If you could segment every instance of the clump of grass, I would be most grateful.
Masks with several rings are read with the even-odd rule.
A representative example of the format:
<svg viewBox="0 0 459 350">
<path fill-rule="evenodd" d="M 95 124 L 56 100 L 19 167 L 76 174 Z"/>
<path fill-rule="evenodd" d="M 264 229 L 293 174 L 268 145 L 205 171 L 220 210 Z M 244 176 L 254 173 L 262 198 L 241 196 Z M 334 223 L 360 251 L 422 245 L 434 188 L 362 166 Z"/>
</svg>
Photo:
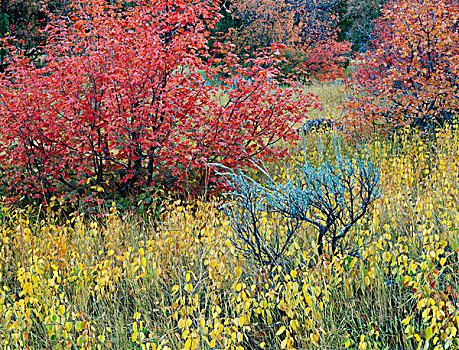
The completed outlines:
<svg viewBox="0 0 459 350">
<path fill-rule="evenodd" d="M 306 86 L 305 89 L 309 92 L 314 94 L 318 97 L 321 102 L 323 110 L 313 110 L 309 113 L 309 117 L 313 119 L 324 118 L 331 119 L 335 121 L 339 121 L 341 115 L 341 111 L 340 106 L 343 101 L 346 98 L 345 87 L 340 81 L 332 83 L 318 83 L 310 86 Z"/>
</svg>

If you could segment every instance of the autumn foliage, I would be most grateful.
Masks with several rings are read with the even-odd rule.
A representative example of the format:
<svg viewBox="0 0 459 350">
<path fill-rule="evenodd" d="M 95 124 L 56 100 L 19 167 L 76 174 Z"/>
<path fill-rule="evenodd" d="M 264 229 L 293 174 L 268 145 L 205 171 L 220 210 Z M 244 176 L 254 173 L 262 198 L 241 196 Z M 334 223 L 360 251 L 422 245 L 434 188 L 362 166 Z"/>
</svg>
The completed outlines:
<svg viewBox="0 0 459 350">
<path fill-rule="evenodd" d="M 58 0 L 38 0 L 34 1 L 28 0 L 4 0 L 0 2 L 0 37 L 14 37 L 15 45 L 21 48 L 26 56 L 34 60 L 38 61 L 41 54 L 41 46 L 46 42 L 46 32 L 44 30 L 48 22 L 53 16 L 65 13 L 69 2 Z M 0 69 L 4 70 L 7 60 L 6 61 L 7 54 L 3 49 L 0 53 Z"/>
<path fill-rule="evenodd" d="M 337 32 L 329 28 L 328 34 L 317 40 L 315 35 L 309 35 L 304 37 L 295 54 L 300 58 L 298 65 L 294 70 L 307 80 L 316 79 L 320 81 L 331 81 L 344 78 L 344 69 L 349 59 L 349 54 L 351 50 L 351 44 L 347 42 L 337 42 Z"/>
<path fill-rule="evenodd" d="M 391 126 L 395 124 L 417 122 L 437 122 L 441 123 L 459 110 L 459 2 L 455 0 L 399 0 L 390 2 L 384 7 L 381 18 L 377 19 L 375 37 L 373 44 L 374 49 L 358 57 L 355 66 L 355 72 L 348 84 L 354 95 L 345 105 L 347 115 L 345 120 L 350 129 L 361 134 L 376 129 L 381 126 Z"/>
<path fill-rule="evenodd" d="M 292 127 L 293 123 L 299 122 L 310 108 L 319 106 L 317 98 L 297 88 L 284 89 L 270 77 L 276 74 L 275 66 L 279 51 L 254 58 L 243 68 L 228 51 L 223 61 L 213 59 L 208 45 L 209 31 L 219 19 L 216 3 L 193 1 L 137 1 L 136 5 L 122 10 L 101 0 L 74 1 L 73 13 L 67 18 L 55 20 L 49 28 L 49 40 L 44 49 L 44 66 L 38 69 L 18 50 L 14 53 L 9 69 L 0 81 L 1 113 L 0 161 L 3 180 L 11 196 L 48 200 L 52 197 L 65 195 L 69 199 L 81 196 L 100 202 L 114 194 L 125 196 L 137 192 L 141 189 L 196 192 L 217 184 L 215 176 L 207 164 L 218 162 L 233 168 L 247 164 L 255 157 L 279 157 L 286 151 L 273 146 L 280 139 L 288 141 L 298 137 Z"/>
<path fill-rule="evenodd" d="M 289 73 L 294 72 L 298 74 L 306 81 L 313 79 L 330 80 L 343 77 L 343 68 L 351 48 L 349 42 L 338 42 L 337 38 L 338 30 L 336 16 L 332 13 L 337 1 L 327 0 L 288 1 L 284 0 L 277 1 L 269 0 L 235 0 L 231 2 L 232 15 L 242 21 L 242 25 L 230 32 L 230 37 L 242 53 L 252 52 L 262 47 L 266 47 L 276 42 L 286 45 L 288 49 L 288 62 L 283 65 L 283 73 Z"/>
</svg>

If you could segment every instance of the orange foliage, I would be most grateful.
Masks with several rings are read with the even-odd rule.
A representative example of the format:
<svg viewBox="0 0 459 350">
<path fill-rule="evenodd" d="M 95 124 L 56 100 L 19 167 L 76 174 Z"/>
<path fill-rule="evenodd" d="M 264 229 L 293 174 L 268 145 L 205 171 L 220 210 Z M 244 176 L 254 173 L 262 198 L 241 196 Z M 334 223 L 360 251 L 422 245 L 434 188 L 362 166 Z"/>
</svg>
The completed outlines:
<svg viewBox="0 0 459 350">
<path fill-rule="evenodd" d="M 413 122 L 442 122 L 459 110 L 459 2 L 455 0 L 399 0 L 388 3 L 376 24 L 375 39 L 373 43 L 374 50 L 358 57 L 354 73 L 348 84 L 355 96 L 344 104 L 346 112 L 345 123 L 351 131 L 362 133 L 379 130 L 382 125 L 386 127 Z"/>
<path fill-rule="evenodd" d="M 287 45 L 292 45 L 299 41 L 299 27 L 295 22 L 295 13 L 289 4 L 284 0 L 237 0 L 233 2 L 232 8 L 234 15 L 244 21 L 244 25 L 232 35 L 232 41 L 239 47 L 248 46 L 252 50 L 257 48 L 270 46 L 274 42 L 278 42 Z"/>
<path fill-rule="evenodd" d="M 336 1 L 326 0 L 306 0 L 302 1 L 270 0 L 234 0 L 231 9 L 234 16 L 242 20 L 243 25 L 232 32 L 231 39 L 238 47 L 240 52 L 252 52 L 263 47 L 267 47 L 276 42 L 287 46 L 289 61 L 284 67 L 288 74 L 294 70 L 300 73 L 305 79 L 316 78 L 323 80 L 333 79 L 343 76 L 343 65 L 350 50 L 350 44 L 346 42 L 342 43 L 337 42 L 337 30 L 335 18 L 332 12 Z"/>
</svg>

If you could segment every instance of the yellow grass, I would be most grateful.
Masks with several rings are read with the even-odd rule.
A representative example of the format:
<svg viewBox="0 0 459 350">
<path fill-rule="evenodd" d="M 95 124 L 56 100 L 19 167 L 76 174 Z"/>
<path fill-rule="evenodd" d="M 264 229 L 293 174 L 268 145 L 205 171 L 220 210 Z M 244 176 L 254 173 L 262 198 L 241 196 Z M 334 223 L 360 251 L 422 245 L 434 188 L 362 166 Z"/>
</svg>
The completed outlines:
<svg viewBox="0 0 459 350">
<path fill-rule="evenodd" d="M 368 142 L 368 147 L 380 167 L 383 195 L 370 210 L 369 214 L 354 227 L 350 236 L 357 245 L 363 244 L 358 256 L 341 255 L 317 257 L 315 229 L 305 225 L 287 254 L 292 266 L 270 270 L 240 256 L 231 243 L 233 235 L 227 220 L 218 210 L 218 202 L 201 202 L 186 206 L 178 202 L 170 204 L 163 212 L 159 223 L 154 223 L 149 217 L 117 212 L 116 207 L 99 219 L 84 220 L 81 216 L 56 220 L 50 214 L 43 218 L 35 208 L 26 209 L 4 208 L 0 216 L 0 348 L 5 349 L 342 349 L 459 349 L 458 341 L 459 219 L 459 130 L 440 130 L 435 142 L 409 132 L 392 140 Z M 336 116 L 340 96 L 337 87 L 313 86 L 312 90 L 326 102 L 325 116 Z M 276 164 L 279 179 L 288 177 L 284 168 Z M 263 229 L 272 232 L 274 223 L 267 217 Z M 353 152 L 353 145 L 343 144 L 347 152 Z M 287 161 L 302 161 L 296 154 Z M 306 146 L 312 148 L 314 135 Z"/>
</svg>

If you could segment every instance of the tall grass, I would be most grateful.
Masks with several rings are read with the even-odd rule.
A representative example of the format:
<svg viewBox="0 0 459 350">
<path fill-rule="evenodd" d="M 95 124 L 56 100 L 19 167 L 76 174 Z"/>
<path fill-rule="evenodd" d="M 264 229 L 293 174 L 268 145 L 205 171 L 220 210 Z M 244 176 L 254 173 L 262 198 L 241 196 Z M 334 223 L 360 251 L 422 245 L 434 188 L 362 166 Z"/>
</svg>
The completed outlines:
<svg viewBox="0 0 459 350">
<path fill-rule="evenodd" d="M 3 208 L 0 217 L 0 346 L 5 349 L 335 349 L 458 349 L 459 226 L 459 130 L 440 130 L 435 140 L 422 137 L 414 131 L 408 131 L 390 140 L 370 141 L 367 146 L 380 167 L 383 197 L 373 205 L 369 214 L 354 226 L 349 238 L 362 245 L 358 255 L 317 256 L 316 233 L 309 225 L 302 228 L 287 254 L 292 265 L 283 268 L 261 267 L 254 261 L 243 259 L 229 242 L 233 234 L 228 223 L 218 212 L 219 202 L 169 203 L 157 222 L 147 215 L 130 215 L 114 208 L 100 217 L 89 220 L 77 215 L 65 220 L 48 215 L 45 219 L 34 209 Z M 314 86 L 315 91 L 322 99 L 330 116 L 337 117 L 338 87 Z M 280 181 L 288 177 L 283 162 L 270 166 Z M 307 151 L 313 159 L 317 133 L 306 138 Z M 269 235 L 273 233 L 274 228 L 267 214 L 261 228 Z M 301 153 L 293 153 L 284 163 L 301 161 Z M 355 145 L 344 143 L 345 152 L 352 153 Z M 321 135 L 327 148 L 327 135 Z"/>
<path fill-rule="evenodd" d="M 322 104 L 323 110 L 312 110 L 308 116 L 313 119 L 322 118 L 328 118 L 337 121 L 339 120 L 342 112 L 339 107 L 344 99 L 346 98 L 345 87 L 343 83 L 338 82 L 332 83 L 317 83 L 313 85 L 304 88 L 309 92 L 313 93 L 318 97 Z"/>
</svg>

